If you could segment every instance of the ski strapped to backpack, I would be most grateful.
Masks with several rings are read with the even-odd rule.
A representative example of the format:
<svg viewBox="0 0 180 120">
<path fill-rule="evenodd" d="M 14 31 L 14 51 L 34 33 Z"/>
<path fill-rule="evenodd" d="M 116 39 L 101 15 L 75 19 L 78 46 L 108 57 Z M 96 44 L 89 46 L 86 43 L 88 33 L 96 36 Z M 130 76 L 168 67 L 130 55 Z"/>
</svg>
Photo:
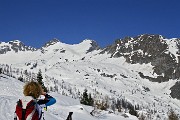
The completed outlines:
<svg viewBox="0 0 180 120">
<path fill-rule="evenodd" d="M 35 100 L 32 100 L 28 102 L 26 106 L 23 106 L 22 100 L 20 100 L 17 102 L 16 109 L 15 113 L 17 117 L 14 118 L 14 120 L 40 120 L 42 115 L 42 112 L 39 116 L 39 113 L 36 107 L 37 107 L 36 103 L 37 104 Z"/>
</svg>

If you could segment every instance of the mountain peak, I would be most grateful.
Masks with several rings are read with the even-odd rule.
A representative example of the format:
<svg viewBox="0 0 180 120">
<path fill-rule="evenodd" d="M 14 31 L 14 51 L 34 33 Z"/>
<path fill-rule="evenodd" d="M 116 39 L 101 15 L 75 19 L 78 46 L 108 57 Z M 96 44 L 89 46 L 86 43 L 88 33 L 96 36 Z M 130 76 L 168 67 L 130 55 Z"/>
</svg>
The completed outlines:
<svg viewBox="0 0 180 120">
<path fill-rule="evenodd" d="M 19 40 L 11 40 L 13 41 L 9 41 L 9 43 L 13 43 L 11 42 L 16 43 L 23 43 Z"/>
<path fill-rule="evenodd" d="M 46 43 L 45 42 L 45 46 L 44 44 L 42 48 L 46 48 L 59 42 L 60 42 L 57 38 L 53 38 L 53 39 Z"/>
<path fill-rule="evenodd" d="M 85 39 L 83 40 L 78 44 L 88 44 L 86 43 L 91 44 L 92 42 L 96 42 L 96 41 L 89 39 Z"/>
<path fill-rule="evenodd" d="M 164 39 L 166 38 L 161 35 L 155 34 L 144 34 L 140 35 L 134 38 L 145 39 L 149 38 L 160 39 Z"/>
<path fill-rule="evenodd" d="M 12 45 L 21 46 L 25 46 L 24 43 L 23 43 L 19 40 L 14 40 L 7 42 Z"/>
<path fill-rule="evenodd" d="M 100 49 L 100 48 L 96 41 L 94 40 L 87 39 L 83 40 L 80 44 L 90 44 L 90 48 L 86 51 L 88 52 L 86 53 L 91 52 L 94 50 L 96 50 Z"/>
<path fill-rule="evenodd" d="M 36 49 L 32 47 L 28 46 L 25 46 L 24 43 L 23 43 L 19 40 L 13 40 L 6 43 L 4 42 L 0 42 L 1 45 L 0 54 L 4 54 L 10 51 L 18 52 L 21 51 L 35 51 Z"/>
</svg>

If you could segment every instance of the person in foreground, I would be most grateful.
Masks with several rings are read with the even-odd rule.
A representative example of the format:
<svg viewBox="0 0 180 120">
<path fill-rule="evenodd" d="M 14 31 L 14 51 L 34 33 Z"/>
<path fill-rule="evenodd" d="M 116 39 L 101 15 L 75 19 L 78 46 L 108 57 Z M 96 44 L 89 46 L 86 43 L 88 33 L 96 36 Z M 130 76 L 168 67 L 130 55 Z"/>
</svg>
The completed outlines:
<svg viewBox="0 0 180 120">
<path fill-rule="evenodd" d="M 23 98 L 18 101 L 16 107 L 14 120 L 41 120 L 41 119 L 43 115 L 43 108 L 48 108 L 46 107 L 52 105 L 56 103 L 56 99 L 44 92 L 41 86 L 38 82 L 36 82 L 32 81 L 26 84 L 25 84 L 23 92 L 24 96 Z"/>
</svg>

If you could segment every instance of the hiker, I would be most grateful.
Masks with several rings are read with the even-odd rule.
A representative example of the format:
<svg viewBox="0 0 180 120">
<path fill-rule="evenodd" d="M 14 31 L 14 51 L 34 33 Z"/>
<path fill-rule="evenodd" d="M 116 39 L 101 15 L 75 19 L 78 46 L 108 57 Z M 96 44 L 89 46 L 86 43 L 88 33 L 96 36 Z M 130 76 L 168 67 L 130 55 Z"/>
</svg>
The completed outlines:
<svg viewBox="0 0 180 120">
<path fill-rule="evenodd" d="M 49 95 L 45 92 L 43 90 L 41 86 L 38 82 L 37 82 L 32 81 L 26 84 L 25 84 L 23 92 L 24 96 L 23 98 L 18 101 L 16 107 L 15 116 L 14 120 L 39 120 L 41 119 L 43 114 L 42 109 L 47 107 L 48 106 L 52 105 L 56 103 L 56 99 Z"/>
</svg>

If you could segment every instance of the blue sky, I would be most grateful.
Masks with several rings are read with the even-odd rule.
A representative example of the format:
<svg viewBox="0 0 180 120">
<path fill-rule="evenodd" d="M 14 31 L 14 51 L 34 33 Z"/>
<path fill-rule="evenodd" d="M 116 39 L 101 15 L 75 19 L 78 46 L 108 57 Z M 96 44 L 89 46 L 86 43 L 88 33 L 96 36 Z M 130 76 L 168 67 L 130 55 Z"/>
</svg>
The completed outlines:
<svg viewBox="0 0 180 120">
<path fill-rule="evenodd" d="M 46 42 L 52 39 L 52 38 L 56 38 L 65 43 L 70 44 L 76 44 L 87 38 L 95 40 L 102 47 L 112 44 L 116 39 L 121 38 L 128 36 L 134 37 L 138 35 L 147 33 L 152 34 L 160 34 L 168 38 L 180 38 L 180 6 L 180 0 L 0 0 L 0 40 L 5 42 L 18 39 L 27 45 L 39 48 Z"/>
</svg>

